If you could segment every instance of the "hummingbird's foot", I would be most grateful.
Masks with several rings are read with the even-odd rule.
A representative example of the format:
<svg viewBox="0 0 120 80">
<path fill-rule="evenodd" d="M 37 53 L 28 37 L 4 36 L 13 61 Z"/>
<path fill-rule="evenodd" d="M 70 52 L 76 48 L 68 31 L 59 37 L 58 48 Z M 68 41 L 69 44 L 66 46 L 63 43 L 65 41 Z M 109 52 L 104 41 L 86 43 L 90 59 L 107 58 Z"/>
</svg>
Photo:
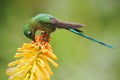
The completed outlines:
<svg viewBox="0 0 120 80">
<path fill-rule="evenodd" d="M 51 41 L 50 40 L 50 34 L 46 32 L 41 32 L 40 39 L 42 44 L 43 43 Z"/>
</svg>

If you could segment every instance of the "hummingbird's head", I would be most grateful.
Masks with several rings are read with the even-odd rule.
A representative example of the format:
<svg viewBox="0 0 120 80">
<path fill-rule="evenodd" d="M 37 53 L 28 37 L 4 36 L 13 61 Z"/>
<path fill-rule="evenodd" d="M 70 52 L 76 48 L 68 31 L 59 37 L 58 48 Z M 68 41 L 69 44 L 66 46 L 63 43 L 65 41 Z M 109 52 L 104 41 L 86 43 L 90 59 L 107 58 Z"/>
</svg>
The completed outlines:
<svg viewBox="0 0 120 80">
<path fill-rule="evenodd" d="M 30 39 L 33 39 L 31 40 L 35 41 L 35 31 L 31 24 L 26 24 L 23 29 L 24 35 Z"/>
</svg>

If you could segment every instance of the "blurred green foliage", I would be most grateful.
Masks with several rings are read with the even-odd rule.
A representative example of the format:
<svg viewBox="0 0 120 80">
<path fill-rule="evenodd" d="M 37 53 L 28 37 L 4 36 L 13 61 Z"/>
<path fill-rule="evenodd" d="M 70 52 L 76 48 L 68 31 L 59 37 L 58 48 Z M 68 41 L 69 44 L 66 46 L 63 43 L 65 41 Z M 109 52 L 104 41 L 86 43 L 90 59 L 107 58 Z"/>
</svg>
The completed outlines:
<svg viewBox="0 0 120 80">
<path fill-rule="evenodd" d="M 111 49 L 85 39 L 65 30 L 58 30 L 54 33 L 51 34 L 51 44 L 54 50 L 54 52 L 59 58 L 58 62 L 61 66 L 57 69 L 52 68 L 54 71 L 54 76 L 52 76 L 52 80 L 120 80 L 120 26 L 120 0 L 0 0 L 0 80 L 7 80 L 7 77 L 5 73 L 7 66 L 8 63 L 14 60 L 14 56 L 18 47 L 21 47 L 24 42 L 31 42 L 31 40 L 30 40 L 23 35 L 22 31 L 23 27 L 27 20 L 39 13 L 45 13 L 50 14 L 64 21 L 76 22 L 85 24 L 86 25 L 82 30 L 87 34 L 102 41 L 109 43 L 115 46 L 115 49 Z"/>
</svg>

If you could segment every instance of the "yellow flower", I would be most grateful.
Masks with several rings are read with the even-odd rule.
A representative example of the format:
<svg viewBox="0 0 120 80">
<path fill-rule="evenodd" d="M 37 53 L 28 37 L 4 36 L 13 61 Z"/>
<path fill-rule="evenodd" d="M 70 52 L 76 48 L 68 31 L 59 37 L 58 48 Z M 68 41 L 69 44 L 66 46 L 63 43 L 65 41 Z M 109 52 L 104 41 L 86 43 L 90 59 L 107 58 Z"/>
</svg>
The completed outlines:
<svg viewBox="0 0 120 80">
<path fill-rule="evenodd" d="M 57 56 L 54 54 L 53 53 L 52 47 L 50 46 L 49 42 L 50 40 L 48 39 L 45 41 L 42 40 L 45 35 L 40 35 L 42 36 L 37 36 L 35 40 L 36 40 L 36 42 L 26 43 L 25 42 L 21 48 L 18 48 L 17 53 L 15 55 L 16 61 L 14 61 L 8 64 L 9 67 L 6 72 L 9 77 L 9 80 L 50 80 L 50 76 L 54 75 L 53 74 L 53 73 L 48 63 L 48 61 L 54 65 L 56 67 L 58 67 L 58 64 L 53 60 L 57 60 Z"/>
</svg>

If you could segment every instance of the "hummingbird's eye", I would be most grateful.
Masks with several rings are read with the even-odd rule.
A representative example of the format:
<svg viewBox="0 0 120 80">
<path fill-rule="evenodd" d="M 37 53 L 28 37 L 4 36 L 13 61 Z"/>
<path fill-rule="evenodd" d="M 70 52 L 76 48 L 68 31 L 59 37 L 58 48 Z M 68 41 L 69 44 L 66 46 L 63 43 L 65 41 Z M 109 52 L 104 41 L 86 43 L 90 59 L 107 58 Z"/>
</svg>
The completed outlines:
<svg viewBox="0 0 120 80">
<path fill-rule="evenodd" d="M 32 32 L 30 31 L 28 31 L 28 35 L 32 35 Z"/>
</svg>

